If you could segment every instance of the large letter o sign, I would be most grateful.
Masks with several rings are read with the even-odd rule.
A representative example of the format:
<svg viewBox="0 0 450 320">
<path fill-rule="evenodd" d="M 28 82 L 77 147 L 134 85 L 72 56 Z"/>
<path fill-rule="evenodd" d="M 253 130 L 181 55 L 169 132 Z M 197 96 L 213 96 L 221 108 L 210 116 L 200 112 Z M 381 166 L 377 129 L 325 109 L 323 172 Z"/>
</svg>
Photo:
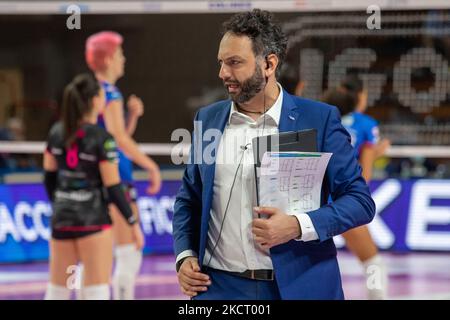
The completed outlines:
<svg viewBox="0 0 450 320">
<path fill-rule="evenodd" d="M 450 81 L 449 77 L 448 64 L 439 53 L 438 55 L 433 48 L 414 48 L 408 53 L 402 56 L 400 60 L 394 67 L 393 84 L 393 89 L 398 95 L 398 99 L 404 106 L 411 107 L 413 112 L 422 113 L 431 111 L 433 107 L 438 107 L 440 103 L 446 100 L 446 96 L 450 89 Z M 417 91 L 411 87 L 411 77 L 412 71 L 417 68 L 429 68 L 434 73 L 435 79 L 434 85 L 427 91 Z"/>
</svg>

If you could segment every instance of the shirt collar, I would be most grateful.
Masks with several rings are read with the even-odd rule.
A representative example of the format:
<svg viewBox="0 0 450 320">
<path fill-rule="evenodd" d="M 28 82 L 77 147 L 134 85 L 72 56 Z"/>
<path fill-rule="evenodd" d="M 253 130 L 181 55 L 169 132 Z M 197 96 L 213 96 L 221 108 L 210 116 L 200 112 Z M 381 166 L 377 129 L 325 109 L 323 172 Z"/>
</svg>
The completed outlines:
<svg viewBox="0 0 450 320">
<path fill-rule="evenodd" d="M 275 102 L 272 106 L 266 113 L 266 117 L 270 117 L 276 124 L 278 126 L 280 121 L 281 113 L 283 98 L 283 90 L 282 86 L 278 83 L 277 84 L 279 88 L 279 94 Z M 230 123 L 232 119 L 232 117 L 242 117 L 251 118 L 244 114 L 239 112 L 236 107 L 234 102 L 232 101 L 230 114 L 229 116 L 228 123 Z M 265 115 L 261 115 L 262 118 Z"/>
</svg>

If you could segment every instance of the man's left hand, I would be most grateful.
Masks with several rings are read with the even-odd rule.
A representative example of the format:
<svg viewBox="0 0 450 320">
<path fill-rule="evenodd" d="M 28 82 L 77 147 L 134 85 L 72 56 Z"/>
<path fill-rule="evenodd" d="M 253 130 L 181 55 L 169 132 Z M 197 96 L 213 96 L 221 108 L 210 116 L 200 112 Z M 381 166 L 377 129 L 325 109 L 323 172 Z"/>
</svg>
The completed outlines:
<svg viewBox="0 0 450 320">
<path fill-rule="evenodd" d="M 293 239 L 301 236 L 301 229 L 298 221 L 296 217 L 292 215 L 288 215 L 273 207 L 255 207 L 254 210 L 257 214 L 263 214 L 268 216 L 267 220 L 259 218 L 253 220 L 252 227 L 252 231 L 255 241 L 264 249 L 269 249 L 273 247 L 287 242 Z"/>
</svg>

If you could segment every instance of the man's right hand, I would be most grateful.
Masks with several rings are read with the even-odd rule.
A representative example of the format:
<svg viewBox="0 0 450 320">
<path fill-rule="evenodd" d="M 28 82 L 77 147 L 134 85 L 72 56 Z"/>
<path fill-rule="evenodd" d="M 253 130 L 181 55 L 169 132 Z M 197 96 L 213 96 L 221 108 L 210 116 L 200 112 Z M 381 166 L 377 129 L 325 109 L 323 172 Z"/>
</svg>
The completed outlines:
<svg viewBox="0 0 450 320">
<path fill-rule="evenodd" d="M 188 296 L 193 297 L 197 295 L 197 292 L 207 291 L 207 288 L 211 283 L 209 276 L 205 274 L 200 272 L 200 268 L 196 257 L 186 257 L 182 263 L 178 272 L 178 279 L 180 286 L 182 292 Z"/>
</svg>

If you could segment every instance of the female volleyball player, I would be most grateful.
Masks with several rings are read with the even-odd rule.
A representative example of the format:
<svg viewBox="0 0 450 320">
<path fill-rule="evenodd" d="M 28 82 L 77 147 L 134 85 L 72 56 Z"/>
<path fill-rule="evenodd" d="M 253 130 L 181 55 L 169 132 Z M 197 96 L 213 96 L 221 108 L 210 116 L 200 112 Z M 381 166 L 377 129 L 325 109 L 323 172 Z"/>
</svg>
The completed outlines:
<svg viewBox="0 0 450 320">
<path fill-rule="evenodd" d="M 383 155 L 385 151 L 390 144 L 388 140 L 379 141 L 379 131 L 377 123 L 374 119 L 364 113 L 367 107 L 367 93 L 364 89 L 362 81 L 355 76 L 350 75 L 345 80 L 340 87 L 328 91 L 324 96 L 324 102 L 337 106 L 340 110 L 342 118 L 342 123 L 349 133 L 352 140 L 352 144 L 355 149 L 357 157 L 362 167 L 362 175 L 368 184 L 372 177 L 372 170 L 374 162 L 378 157 Z M 387 295 L 388 278 L 386 267 L 370 234 L 367 225 L 349 230 L 342 235 L 346 241 L 347 248 L 358 257 L 364 267 L 365 273 L 367 280 L 368 297 L 372 300 L 385 299 Z"/>
<path fill-rule="evenodd" d="M 44 155 L 45 186 L 53 207 L 51 223 L 52 237 L 50 241 L 50 279 L 44 299 L 69 299 L 73 283 L 69 280 L 73 271 L 72 267 L 82 262 L 84 267 L 83 299 L 110 299 L 109 283 L 112 270 L 113 240 L 106 196 L 119 208 L 123 222 L 139 247 L 143 246 L 143 235 L 127 201 L 121 185 L 117 161 L 117 153 L 114 140 L 105 130 L 96 125 L 98 113 L 104 104 L 104 92 L 93 76 L 85 74 L 77 76 L 65 89 L 63 100 L 63 121 L 54 125 L 49 133 L 47 149 Z"/>
<path fill-rule="evenodd" d="M 123 54 L 122 46 L 123 38 L 116 32 L 104 31 L 92 35 L 87 39 L 85 52 L 87 65 L 92 70 L 104 89 L 106 94 L 105 110 L 99 115 L 98 122 L 99 126 L 106 128 L 116 141 L 119 148 L 119 167 L 121 179 L 124 183 L 130 204 L 135 216 L 138 217 L 138 208 L 136 204 L 136 192 L 133 186 L 132 171 L 132 161 L 148 171 L 151 183 L 147 191 L 151 194 L 157 193 L 161 186 L 161 178 L 158 165 L 150 158 L 142 153 L 135 142 L 131 137 L 135 130 L 138 118 L 143 115 L 143 105 L 141 100 L 132 94 L 125 105 L 122 94 L 116 86 L 116 81 L 124 75 L 125 58 Z M 113 278 L 113 289 L 114 299 L 127 300 L 134 298 L 134 285 L 142 260 L 142 250 L 136 250 L 132 234 L 120 217 L 117 208 L 111 207 L 111 216 L 113 220 L 113 228 L 116 245 L 116 266 Z"/>
</svg>

